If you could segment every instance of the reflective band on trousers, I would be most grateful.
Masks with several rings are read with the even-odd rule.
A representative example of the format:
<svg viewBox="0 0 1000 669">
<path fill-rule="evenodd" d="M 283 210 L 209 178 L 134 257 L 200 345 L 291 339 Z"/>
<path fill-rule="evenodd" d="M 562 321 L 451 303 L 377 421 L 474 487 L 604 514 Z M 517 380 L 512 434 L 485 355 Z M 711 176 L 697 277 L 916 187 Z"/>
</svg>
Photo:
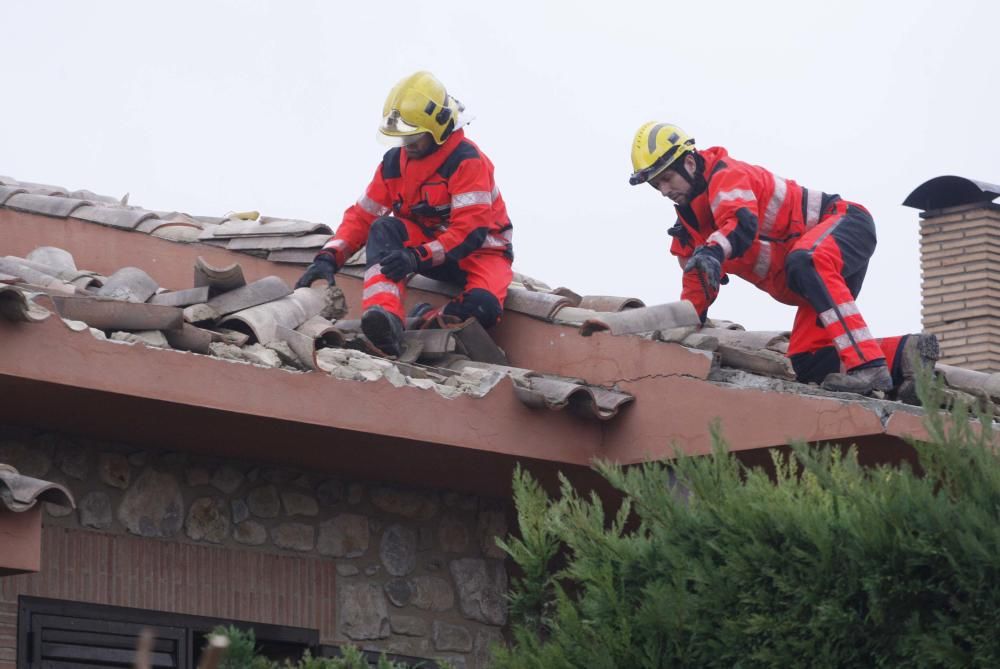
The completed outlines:
<svg viewBox="0 0 1000 669">
<path fill-rule="evenodd" d="M 761 240 L 760 243 L 760 249 L 753 270 L 754 275 L 762 279 L 766 277 L 771 266 L 772 254 L 772 246 L 770 242 Z"/>
<path fill-rule="evenodd" d="M 346 241 L 341 239 L 330 239 L 323 247 L 323 249 L 332 249 L 339 250 L 346 253 L 347 245 Z"/>
<path fill-rule="evenodd" d="M 715 231 L 707 239 L 708 242 L 715 242 L 723 250 L 725 258 L 730 258 L 732 253 L 732 248 L 729 241 L 721 231 Z"/>
<path fill-rule="evenodd" d="M 393 295 L 398 298 L 400 297 L 399 287 L 396 284 L 388 282 L 380 282 L 364 288 L 362 296 L 362 300 L 368 300 L 379 294 L 385 293 Z"/>
<path fill-rule="evenodd" d="M 383 206 L 365 195 L 363 195 L 357 202 L 358 206 L 366 212 L 374 216 L 378 217 L 387 215 L 390 211 L 390 207 Z"/>
<path fill-rule="evenodd" d="M 787 184 L 784 179 L 774 174 L 774 190 L 764 213 L 761 234 L 766 235 L 770 233 L 774 226 L 779 212 L 784 202 L 787 191 Z"/>
<path fill-rule="evenodd" d="M 474 205 L 490 205 L 494 201 L 491 192 L 483 191 L 472 191 L 470 192 L 460 193 L 452 195 L 451 206 L 452 210 Z"/>
<path fill-rule="evenodd" d="M 381 264 L 377 263 L 367 269 L 364 276 L 364 281 L 369 281 L 381 275 L 382 271 Z"/>
<path fill-rule="evenodd" d="M 432 265 L 435 266 L 440 265 L 445 260 L 445 251 L 442 243 L 435 240 L 430 242 L 426 246 L 427 250 L 430 252 Z"/>
<path fill-rule="evenodd" d="M 480 248 L 504 248 L 508 245 L 508 241 L 502 237 L 494 234 L 488 234 Z"/>
<path fill-rule="evenodd" d="M 874 339 L 868 328 L 864 327 L 850 331 L 849 335 L 846 334 L 835 337 L 833 341 L 837 349 L 841 351 L 848 349 L 852 344 L 852 340 L 858 343 Z"/>
<path fill-rule="evenodd" d="M 840 304 L 819 314 L 820 321 L 825 326 L 829 326 L 839 321 L 838 312 L 839 310 L 840 317 L 847 318 L 848 316 L 860 314 L 860 312 L 855 302 L 851 301 Z"/>
<path fill-rule="evenodd" d="M 808 229 L 814 226 L 819 222 L 821 212 L 823 194 L 821 191 L 810 189 L 804 189 L 806 195 L 805 218 L 805 224 Z"/>
<path fill-rule="evenodd" d="M 755 201 L 755 196 L 751 190 L 741 189 L 734 189 L 727 191 L 723 191 L 716 194 L 711 203 L 711 209 L 714 215 L 719 205 L 723 202 L 738 200 Z"/>
</svg>

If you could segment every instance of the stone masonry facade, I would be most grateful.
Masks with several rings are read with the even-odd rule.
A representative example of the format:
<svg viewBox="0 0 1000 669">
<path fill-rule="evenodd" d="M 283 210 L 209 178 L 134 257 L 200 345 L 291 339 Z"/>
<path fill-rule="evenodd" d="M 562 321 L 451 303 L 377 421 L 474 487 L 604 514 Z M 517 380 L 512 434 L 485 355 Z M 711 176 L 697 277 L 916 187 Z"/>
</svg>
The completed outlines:
<svg viewBox="0 0 1000 669">
<path fill-rule="evenodd" d="M 17 467 L 21 473 L 62 483 L 72 491 L 79 508 L 45 507 L 42 574 L 0 580 L 0 669 L 13 668 L 18 593 L 319 629 L 321 643 L 343 644 L 425 658 L 446 659 L 457 667 L 486 667 L 489 645 L 501 641 L 506 615 L 507 577 L 503 554 L 494 539 L 507 533 L 508 509 L 504 502 L 439 490 L 420 490 L 367 481 L 353 481 L 277 466 L 96 441 L 17 428 L 0 429 L 0 461 Z M 150 577 L 175 584 L 148 585 L 149 596 L 136 594 Z M 135 573 L 115 578 L 114 570 Z"/>
<path fill-rule="evenodd" d="M 983 372 L 1000 372 L 1000 288 L 996 287 L 1000 273 L 1000 206 L 976 204 L 925 212 L 920 224 L 922 288 L 922 318 L 924 331 L 937 334 L 942 346 L 941 362 Z"/>
</svg>

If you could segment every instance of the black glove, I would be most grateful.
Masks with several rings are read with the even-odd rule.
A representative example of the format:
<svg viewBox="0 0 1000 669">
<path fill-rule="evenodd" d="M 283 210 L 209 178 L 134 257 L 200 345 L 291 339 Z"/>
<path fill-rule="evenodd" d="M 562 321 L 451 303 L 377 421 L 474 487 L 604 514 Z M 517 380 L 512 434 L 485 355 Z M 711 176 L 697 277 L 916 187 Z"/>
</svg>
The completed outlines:
<svg viewBox="0 0 1000 669">
<path fill-rule="evenodd" d="M 707 299 L 713 300 L 719 289 L 722 271 L 722 262 L 724 254 L 721 248 L 716 245 L 703 245 L 696 249 L 684 268 L 685 272 L 699 272 Z"/>
<path fill-rule="evenodd" d="M 314 281 L 321 279 L 325 279 L 330 286 L 335 285 L 335 274 L 338 268 L 335 260 L 330 252 L 322 251 L 316 255 L 313 261 L 295 284 L 295 288 L 310 287 Z"/>
<path fill-rule="evenodd" d="M 412 273 L 418 272 L 421 266 L 421 261 L 415 248 L 404 248 L 391 251 L 383 256 L 380 262 L 382 273 L 392 281 L 397 282 L 402 280 Z"/>
</svg>

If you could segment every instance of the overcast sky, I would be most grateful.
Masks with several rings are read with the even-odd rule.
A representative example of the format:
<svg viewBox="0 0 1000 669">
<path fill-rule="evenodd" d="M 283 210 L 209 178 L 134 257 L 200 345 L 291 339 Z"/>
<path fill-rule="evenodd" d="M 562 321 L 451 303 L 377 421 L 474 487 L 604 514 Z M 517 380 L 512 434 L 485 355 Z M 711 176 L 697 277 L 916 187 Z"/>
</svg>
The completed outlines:
<svg viewBox="0 0 1000 669">
<path fill-rule="evenodd" d="M 877 335 L 919 330 L 918 213 L 899 204 L 912 189 L 929 178 L 947 173 L 1000 183 L 999 3 L 965 1 L 841 2 L 394 2 L 198 1 L 134 2 L 3 0 L 0 174 L 114 195 L 130 192 L 133 205 L 205 215 L 247 210 L 338 224 L 343 210 L 361 194 L 384 150 L 374 139 L 384 98 L 395 81 L 418 69 L 429 69 L 477 116 L 467 133 L 491 158 L 515 227 L 516 270 L 581 293 L 637 296 L 651 304 L 678 299 L 681 271 L 669 252 L 667 229 L 676 218 L 670 203 L 649 188 L 628 186 L 630 142 L 637 127 L 649 119 L 681 124 L 703 146 L 724 145 L 734 157 L 866 205 L 875 216 L 880 239 L 859 304 Z M 709 313 L 757 329 L 789 329 L 793 311 L 736 278 Z"/>
</svg>

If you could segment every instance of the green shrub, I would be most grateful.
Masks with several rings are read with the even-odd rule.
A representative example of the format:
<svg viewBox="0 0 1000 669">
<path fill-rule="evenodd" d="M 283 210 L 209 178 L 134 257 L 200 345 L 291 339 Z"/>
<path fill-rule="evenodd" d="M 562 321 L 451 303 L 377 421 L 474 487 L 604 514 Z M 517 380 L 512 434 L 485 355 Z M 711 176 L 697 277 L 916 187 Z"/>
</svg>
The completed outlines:
<svg viewBox="0 0 1000 669">
<path fill-rule="evenodd" d="M 210 633 L 229 637 L 230 645 L 218 669 L 372 669 L 360 650 L 352 646 L 343 647 L 341 658 L 314 658 L 308 650 L 301 659 L 293 663 L 289 661 L 280 664 L 257 654 L 255 635 L 252 629 L 244 631 L 233 626 L 225 627 L 219 626 Z M 405 669 L 404 665 L 394 663 L 381 656 L 375 669 Z"/>
<path fill-rule="evenodd" d="M 949 416 L 929 412 L 930 443 L 916 443 L 922 474 L 905 465 L 861 468 L 854 449 L 794 447 L 783 454 L 774 450 L 772 471 L 745 468 L 729 453 L 716 429 L 714 455 L 627 468 L 599 464 L 598 471 L 625 496 L 621 508 L 610 518 L 597 496 L 581 497 L 565 479 L 558 499 L 550 499 L 527 473 L 518 470 L 513 481 L 521 536 L 501 544 L 524 574 L 513 582 L 510 598 L 514 644 L 494 651 L 499 668 L 819 667 L 1000 667 L 1000 461 L 988 442 L 990 427 L 978 431 L 963 406 Z M 927 406 L 936 406 L 938 388 L 925 387 Z"/>
</svg>

